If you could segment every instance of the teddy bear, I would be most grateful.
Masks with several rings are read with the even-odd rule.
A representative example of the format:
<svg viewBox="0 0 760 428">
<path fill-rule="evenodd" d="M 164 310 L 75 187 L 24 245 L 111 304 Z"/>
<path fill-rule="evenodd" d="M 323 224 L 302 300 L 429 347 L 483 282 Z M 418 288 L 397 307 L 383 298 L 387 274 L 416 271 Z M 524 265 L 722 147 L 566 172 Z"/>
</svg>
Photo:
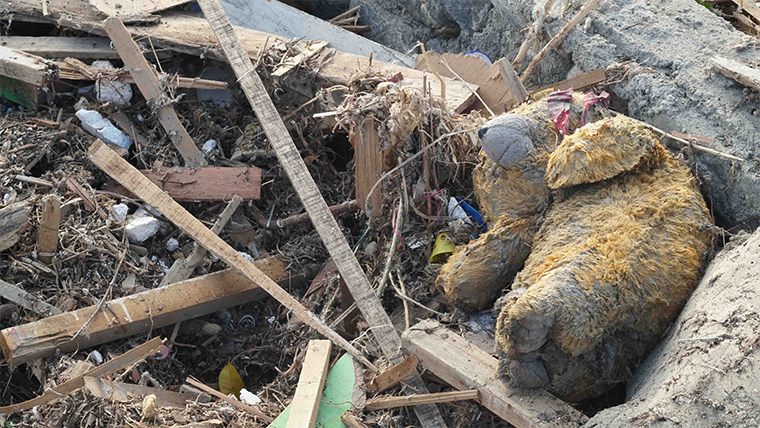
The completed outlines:
<svg viewBox="0 0 760 428">
<path fill-rule="evenodd" d="M 479 131 L 482 161 L 473 173 L 475 196 L 489 231 L 459 247 L 442 268 L 435 283 L 456 306 L 468 311 L 482 310 L 497 300 L 496 348 L 499 355 L 499 376 L 507 383 L 533 388 L 543 388 L 566 401 L 575 402 L 601 394 L 630 379 L 633 369 L 653 348 L 671 321 L 675 318 L 698 281 L 712 245 L 713 221 L 693 176 L 682 160 L 672 157 L 645 124 L 620 114 L 612 117 L 606 109 L 584 109 L 584 95 L 577 92 L 568 98 L 563 132 L 559 131 L 546 96 L 488 121 Z"/>
</svg>

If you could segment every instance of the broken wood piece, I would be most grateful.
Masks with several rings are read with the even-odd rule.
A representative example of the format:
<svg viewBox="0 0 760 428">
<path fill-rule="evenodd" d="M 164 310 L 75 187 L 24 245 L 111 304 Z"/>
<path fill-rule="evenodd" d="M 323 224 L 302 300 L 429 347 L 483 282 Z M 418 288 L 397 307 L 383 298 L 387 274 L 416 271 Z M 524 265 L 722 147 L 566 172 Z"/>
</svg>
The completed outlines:
<svg viewBox="0 0 760 428">
<path fill-rule="evenodd" d="M 236 399 L 236 398 L 228 396 L 206 385 L 192 377 L 188 377 L 185 382 L 194 387 L 202 391 L 220 399 L 232 405 L 233 406 L 246 411 L 260 418 L 266 422 L 269 423 L 273 422 L 273 419 L 257 409 Z"/>
<path fill-rule="evenodd" d="M 479 391 L 476 389 L 471 390 L 460 391 L 404 396 L 378 397 L 368 401 L 364 409 L 366 411 L 373 411 L 408 406 L 412 406 L 424 404 L 441 403 L 466 400 L 478 400 Z"/>
<path fill-rule="evenodd" d="M 592 11 L 594 10 L 601 0 L 589 0 L 565 25 L 533 58 L 523 73 L 520 79 L 524 83 L 544 56 L 563 41 L 571 29 L 576 25 Z"/>
<path fill-rule="evenodd" d="M 94 67 L 86 64 L 74 58 L 67 58 L 63 61 L 56 61 L 55 63 L 59 70 L 59 79 L 72 80 L 89 80 L 112 79 L 127 83 L 136 83 L 134 79 L 128 71 L 123 69 L 113 69 Z M 223 81 L 219 81 L 197 78 L 191 78 L 179 76 L 171 76 L 167 83 L 180 88 L 209 89 L 214 90 L 222 90 L 228 88 L 228 83 Z"/>
<path fill-rule="evenodd" d="M 227 58 L 238 80 L 277 155 L 280 162 L 298 194 L 326 248 L 332 257 L 386 358 L 394 365 L 404 359 L 399 352 L 401 341 L 379 299 L 375 294 L 361 267 L 317 187 L 255 69 L 249 57 L 218 0 L 200 0 L 199 3 Z M 415 411 L 423 427 L 446 427 L 445 423 L 436 406 L 415 406 Z M 406 381 L 410 386 L 409 390 L 426 394 L 427 388 L 416 370 Z M 336 334 L 317 319 L 319 327 Z M 367 366 L 368 361 L 362 356 L 358 360 Z M 378 369 L 370 364 L 369 368 L 375 373 Z M 352 348 L 348 352 L 355 356 L 353 347 L 346 342 Z M 335 341 L 345 349 L 343 342 Z"/>
<path fill-rule="evenodd" d="M 375 393 L 380 393 L 398 384 L 403 379 L 409 375 L 415 370 L 418 363 L 417 356 L 411 355 L 401 362 L 380 373 L 376 374 L 368 383 L 367 387 L 368 391 Z"/>
<path fill-rule="evenodd" d="M 176 260 L 171 267 L 160 284 L 162 286 L 167 285 L 190 278 L 197 265 L 201 263 L 208 251 L 204 248 L 196 243 L 193 250 L 187 258 Z M 229 220 L 242 201 L 239 196 L 235 195 L 211 228 L 212 232 L 218 235 L 222 231 Z"/>
<path fill-rule="evenodd" d="M 143 398 L 148 395 L 152 394 L 156 396 L 156 406 L 174 408 L 184 409 L 188 400 L 192 401 L 194 398 L 189 395 L 171 391 L 135 384 L 131 384 L 93 377 L 85 376 L 84 379 L 85 386 L 95 397 L 102 398 L 124 403 L 132 401 L 136 398 Z"/>
<path fill-rule="evenodd" d="M 760 70 L 748 66 L 737 61 L 721 57 L 713 57 L 711 60 L 713 67 L 719 71 L 722 74 L 744 85 L 760 91 Z M 751 3 L 749 0 L 744 3 Z"/>
<path fill-rule="evenodd" d="M 93 196 L 77 181 L 72 177 L 66 177 L 66 184 L 67 188 L 78 195 L 82 200 L 86 210 L 95 213 L 104 220 L 108 220 L 109 216 L 99 205 Z"/>
<path fill-rule="evenodd" d="M 87 372 L 53 388 L 46 389 L 44 393 L 37 397 L 18 404 L 0 407 L 0 414 L 8 414 L 24 410 L 30 409 L 34 407 L 52 402 L 72 392 L 81 388 L 85 385 L 84 377 L 89 377 L 100 378 L 122 369 L 130 367 L 134 364 L 160 351 L 163 346 L 162 340 L 157 337 L 128 351 L 121 355 L 93 368 Z"/>
<path fill-rule="evenodd" d="M 38 259 L 43 263 L 50 265 L 57 249 L 59 228 L 61 219 L 60 200 L 57 195 L 51 194 L 42 198 L 41 205 L 41 215 L 38 233 Z"/>
<path fill-rule="evenodd" d="M 334 23 L 350 16 L 356 14 L 360 11 L 362 5 L 358 5 L 330 19 L 328 22 Z"/>
<path fill-rule="evenodd" d="M 531 91 L 530 94 L 533 95 L 551 89 L 555 91 L 563 91 L 572 88 L 576 90 L 581 90 L 602 82 L 606 81 L 606 76 L 604 68 L 598 68 L 589 72 L 581 74 L 554 84 L 546 86 L 537 90 Z"/>
<path fill-rule="evenodd" d="M 0 36 L 0 46 L 2 46 L 45 58 L 63 58 L 70 57 L 84 59 L 120 59 L 119 55 L 110 45 L 110 40 L 102 37 L 48 37 L 26 36 Z M 171 52 L 159 50 L 155 53 L 163 60 L 171 56 Z"/>
<path fill-rule="evenodd" d="M 355 211 L 359 209 L 359 205 L 355 199 L 348 201 L 328 207 L 330 211 L 335 218 L 338 218 L 348 213 Z M 298 225 L 310 222 L 310 218 L 308 213 L 303 213 L 290 216 L 284 219 L 278 219 L 276 222 L 277 227 L 284 228 L 291 226 Z"/>
<path fill-rule="evenodd" d="M 308 310 L 286 291 L 223 240 L 216 235 L 185 209 L 101 141 L 97 140 L 88 149 L 89 159 L 102 170 L 137 196 L 157 210 L 201 245 L 263 289 L 279 302 L 292 311 L 297 318 L 340 346 L 368 367 L 377 370 L 363 354 L 345 339 L 327 326 L 318 317 Z M 264 120 L 265 116 L 257 115 Z"/>
<path fill-rule="evenodd" d="M 382 213 L 383 192 L 375 192 L 367 199 L 370 191 L 383 174 L 385 162 L 385 151 L 380 151 L 380 140 L 376 121 L 372 115 L 364 119 L 358 129 L 354 130 L 353 142 L 354 148 L 356 199 L 360 208 L 366 211 L 367 217 L 374 218 Z"/>
<path fill-rule="evenodd" d="M 156 110 L 159 120 L 175 146 L 189 167 L 201 167 L 207 164 L 203 154 L 194 142 L 182 124 L 173 107 L 169 98 L 163 91 L 151 65 L 146 61 L 141 52 L 124 25 L 118 18 L 112 17 L 105 20 L 104 26 L 114 45 L 143 95 Z"/>
<path fill-rule="evenodd" d="M 55 184 L 47 180 L 40 179 L 35 177 L 31 177 L 22 175 L 15 175 L 14 178 L 15 180 L 35 185 L 38 185 L 46 187 L 55 187 Z M 0 216 L 2 216 L 1 212 Z M 2 247 L 0 244 L 0 248 Z"/>
<path fill-rule="evenodd" d="M 510 63 L 506 58 L 502 58 L 497 62 L 501 76 L 509 88 L 510 91 L 517 101 L 518 103 L 522 103 L 529 99 L 529 95 L 522 82 Z"/>
<path fill-rule="evenodd" d="M 48 317 L 53 315 L 62 314 L 61 310 L 33 296 L 21 288 L 0 279 L 0 296 L 43 317 Z"/>
<path fill-rule="evenodd" d="M 19 202 L 0 209 L 0 251 L 4 251 L 17 243 L 25 229 L 28 223 L 28 217 L 30 209 L 29 205 L 25 202 Z"/>
<path fill-rule="evenodd" d="M 33 85 L 39 87 L 43 87 L 54 81 L 57 75 L 58 71 L 55 65 L 51 62 L 41 57 L 24 52 L 0 46 L 0 75 Z"/>
<path fill-rule="evenodd" d="M 671 134 L 676 137 L 686 140 L 691 140 L 701 142 L 707 144 L 712 144 L 713 140 L 710 138 L 693 134 L 682 133 L 677 131 L 671 131 Z"/>
<path fill-rule="evenodd" d="M 318 53 L 329 44 L 323 41 L 320 41 L 309 44 L 308 48 L 293 57 L 287 57 L 282 64 L 279 65 L 271 74 L 272 77 L 279 80 L 306 61 Z"/>
<path fill-rule="evenodd" d="M 314 428 L 321 400 L 323 387 L 328 373 L 328 367 L 330 359 L 331 342 L 327 340 L 310 340 L 302 367 L 297 388 L 290 409 L 290 413 L 286 428 Z"/>
<path fill-rule="evenodd" d="M 583 425 L 588 419 L 585 415 L 542 389 L 528 389 L 508 388 L 498 376 L 498 360 L 480 348 L 433 320 L 424 320 L 402 334 L 404 350 L 418 357 L 421 364 L 430 371 L 454 387 L 461 390 L 477 389 L 480 393 L 480 403 L 506 421 L 518 428 L 532 427 L 551 427 L 564 428 Z M 548 419 L 545 415 L 552 415 Z"/>
<path fill-rule="evenodd" d="M 245 201 L 260 199 L 261 169 L 254 167 L 204 167 L 200 168 L 182 167 L 162 167 L 156 169 L 139 171 L 176 201 L 188 202 L 199 201 L 230 201 L 235 195 L 240 197 Z M 104 190 L 130 197 L 133 195 L 125 188 L 111 181 L 105 185 Z"/>
<path fill-rule="evenodd" d="M 59 350 L 65 353 L 134 335 L 189 319 L 198 317 L 233 306 L 262 298 L 265 294 L 249 280 L 231 269 L 221 271 L 109 301 L 104 305 L 109 310 L 103 310 L 94 316 L 96 305 L 65 313 L 53 307 L 51 314 L 59 314 L 38 321 L 4 329 L 0 333 L 0 347 L 8 364 L 13 366 L 50 355 Z M 255 265 L 271 278 L 284 284 L 290 284 L 292 279 L 288 277 L 284 263 L 277 259 L 269 258 L 256 261 Z M 75 341 L 71 340 L 91 316 L 93 318 Z M 13 289 L 4 285 L 0 282 L 0 293 Z M 36 299 L 29 304 L 37 304 Z"/>
</svg>

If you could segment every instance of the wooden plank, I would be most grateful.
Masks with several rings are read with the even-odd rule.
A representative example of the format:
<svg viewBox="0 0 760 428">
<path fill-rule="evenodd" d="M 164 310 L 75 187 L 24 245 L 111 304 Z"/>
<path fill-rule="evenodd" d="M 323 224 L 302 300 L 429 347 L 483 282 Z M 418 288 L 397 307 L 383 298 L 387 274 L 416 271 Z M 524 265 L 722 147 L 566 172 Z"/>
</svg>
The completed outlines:
<svg viewBox="0 0 760 428">
<path fill-rule="evenodd" d="M 61 310 L 33 296 L 24 290 L 10 283 L 0 280 L 0 296 L 41 316 L 46 317 L 53 315 L 62 314 Z"/>
<path fill-rule="evenodd" d="M 100 78 L 112 78 L 119 81 L 127 83 L 135 83 L 134 79 L 127 70 L 121 69 L 111 69 L 95 67 L 86 64 L 74 58 L 67 58 L 63 61 L 55 61 L 54 63 L 59 69 L 59 79 L 74 80 L 96 80 Z M 182 88 L 206 89 L 217 90 L 225 89 L 229 86 L 227 82 L 196 78 L 191 78 L 179 76 L 171 76 L 172 78 L 169 84 Z"/>
<path fill-rule="evenodd" d="M 404 350 L 417 356 L 424 367 L 454 387 L 461 390 L 477 389 L 480 393 L 480 403 L 503 419 L 518 428 L 531 427 L 567 427 L 583 425 L 589 418 L 542 389 L 527 389 L 509 388 L 497 377 L 498 360 L 480 348 L 455 333 L 441 326 L 436 320 L 424 320 L 402 334 Z"/>
<path fill-rule="evenodd" d="M 384 391 L 398 384 L 403 379 L 410 375 L 415 370 L 419 360 L 413 355 L 411 355 L 401 362 L 380 373 L 375 376 L 368 382 L 367 387 L 368 391 L 379 393 Z"/>
<path fill-rule="evenodd" d="M 50 265 L 57 249 L 59 228 L 61 219 L 60 200 L 57 195 L 52 194 L 44 196 L 41 202 L 41 215 L 38 233 L 38 258 L 41 262 Z"/>
<path fill-rule="evenodd" d="M 343 52 L 369 57 L 371 53 L 374 58 L 380 61 L 408 66 L 414 65 L 412 58 L 378 43 L 348 31 L 282 2 L 265 0 L 222 0 L 221 3 L 232 24 L 273 34 L 289 39 L 302 39 L 312 41 L 328 41 L 332 47 Z"/>
<path fill-rule="evenodd" d="M 151 170 L 140 170 L 142 174 L 177 201 L 189 202 L 196 201 L 229 201 L 234 196 L 239 196 L 246 201 L 260 199 L 261 169 L 254 167 L 205 167 L 201 168 L 179 167 L 168 168 L 162 167 Z M 127 196 L 132 196 L 128 190 L 114 182 L 110 182 L 105 185 L 104 189 L 109 191 Z"/>
<path fill-rule="evenodd" d="M 606 80 L 606 75 L 603 68 L 599 68 L 589 72 L 581 74 L 554 84 L 530 92 L 531 95 L 550 89 L 557 91 L 561 91 L 573 88 L 576 90 L 581 90 L 589 87 Z"/>
<path fill-rule="evenodd" d="M 9 48 L 46 58 L 63 58 L 70 57 L 82 59 L 120 59 L 119 55 L 110 45 L 110 40 L 102 37 L 48 37 L 26 36 L 0 36 L 0 45 Z M 172 52 L 157 50 L 158 58 L 168 58 Z"/>
<path fill-rule="evenodd" d="M 160 284 L 162 286 L 185 280 L 191 277 L 197 265 L 201 263 L 207 252 L 205 248 L 195 243 L 195 247 L 187 258 L 176 260 L 164 277 Z M 210 230 L 217 235 L 222 231 L 229 220 L 242 201 L 239 196 L 235 195 L 216 221 Z"/>
<path fill-rule="evenodd" d="M 375 294 L 363 271 L 320 193 L 303 160 L 243 47 L 218 0 L 200 0 L 200 5 L 227 56 L 239 82 L 289 178 L 311 218 L 318 233 L 335 263 L 376 339 L 385 357 L 394 365 L 404 359 L 400 352 L 401 341 L 379 299 Z M 414 407 L 423 427 L 446 426 L 438 409 L 433 405 Z M 417 372 L 405 380 L 416 393 L 427 393 L 427 388 Z M 372 366 L 373 371 L 378 371 Z"/>
<path fill-rule="evenodd" d="M 135 384 L 131 384 L 86 376 L 84 378 L 85 387 L 96 397 L 102 398 L 124 403 L 134 401 L 135 398 L 143 398 L 148 395 L 152 394 L 156 396 L 156 406 L 174 408 L 184 409 L 188 400 L 193 401 L 195 397 L 186 394 Z"/>
<path fill-rule="evenodd" d="M 53 63 L 40 57 L 5 47 L 0 46 L 0 75 L 4 76 L 39 87 L 45 86 L 54 80 L 57 74 L 57 69 Z"/>
<path fill-rule="evenodd" d="M 518 103 L 524 103 L 529 97 L 528 93 L 511 64 L 506 58 L 502 58 L 497 63 L 502 78 L 509 88 L 510 92 L 516 99 Z"/>
<path fill-rule="evenodd" d="M 99 378 L 131 366 L 136 363 L 158 352 L 163 346 L 162 340 L 157 337 L 132 349 L 117 357 L 105 362 L 99 366 L 93 368 L 87 372 L 53 388 L 46 389 L 42 395 L 27 401 L 18 404 L 0 407 L 0 414 L 8 414 L 28 409 L 41 405 L 52 402 L 84 386 L 84 376 Z"/>
<path fill-rule="evenodd" d="M 375 368 L 362 353 L 341 336 L 327 326 L 318 317 L 308 310 L 286 291 L 228 244 L 210 230 L 191 214 L 100 140 L 96 140 L 90 147 L 88 151 L 89 158 L 94 164 L 148 204 L 152 206 L 201 245 L 263 289 L 279 302 L 292 311 L 297 318 L 340 346 L 368 367 Z"/>
<path fill-rule="evenodd" d="M 90 4 L 102 12 L 109 16 L 124 17 L 140 16 L 168 9 L 190 2 L 192 0 L 133 0 L 126 4 L 119 0 L 89 0 Z"/>
<path fill-rule="evenodd" d="M 186 379 L 186 383 L 206 393 L 216 397 L 240 409 L 242 409 L 260 418 L 269 424 L 274 420 L 257 409 L 236 399 L 234 396 L 230 397 L 217 391 L 202 383 L 196 379 L 190 377 Z"/>
<path fill-rule="evenodd" d="M 331 347 L 331 342 L 327 340 L 310 340 L 308 346 L 298 384 L 290 409 L 290 413 L 286 428 L 313 428 L 315 425 L 329 364 Z"/>
<path fill-rule="evenodd" d="M 26 227 L 28 223 L 28 216 L 30 209 L 26 202 L 19 202 L 0 209 L 0 251 L 4 251 L 17 243 Z"/>
<path fill-rule="evenodd" d="M 0 347 L 8 364 L 13 366 L 50 355 L 57 350 L 65 353 L 142 333 L 146 331 L 218 311 L 226 308 L 262 298 L 265 294 L 247 278 L 230 269 L 221 271 L 109 301 L 104 305 L 110 309 L 100 311 L 75 340 L 71 340 L 97 309 L 95 305 L 64 313 L 56 308 L 51 309 L 55 315 L 38 321 L 4 329 L 0 333 Z M 290 280 L 285 272 L 285 264 L 280 260 L 269 258 L 254 263 L 269 277 L 284 284 L 289 284 Z"/>
<path fill-rule="evenodd" d="M 412 406 L 435 403 L 441 403 L 466 400 L 478 400 L 479 391 L 475 388 L 474 390 L 458 391 L 405 396 L 378 397 L 368 401 L 364 409 L 366 411 L 373 411 L 408 406 Z"/>
<path fill-rule="evenodd" d="M 736 61 L 721 57 L 715 57 L 711 59 L 711 61 L 714 68 L 727 77 L 731 78 L 744 85 L 755 89 L 760 90 L 760 70 L 748 66 Z"/>
<path fill-rule="evenodd" d="M 198 148 L 184 127 L 171 104 L 164 105 L 166 97 L 162 90 L 153 68 L 145 59 L 124 25 L 119 19 L 111 17 L 107 19 L 104 24 L 106 30 L 114 45 L 143 95 L 149 103 L 154 103 L 159 107 L 157 113 L 159 120 L 187 165 L 191 167 L 201 167 L 207 164 L 202 152 Z"/>
<path fill-rule="evenodd" d="M 379 151 L 381 141 L 377 129 L 375 117 L 371 116 L 364 119 L 360 127 L 354 131 L 354 136 L 353 140 L 354 146 L 355 176 L 356 199 L 360 209 L 367 211 L 367 215 L 371 218 L 381 215 L 382 211 L 383 193 L 378 191 L 372 194 L 368 202 L 367 198 L 368 194 L 375 184 L 381 177 L 384 171 L 384 152 Z"/>
<path fill-rule="evenodd" d="M 760 7 L 752 0 L 732 0 L 734 4 L 735 4 L 750 15 L 756 20 L 760 23 Z"/>
</svg>

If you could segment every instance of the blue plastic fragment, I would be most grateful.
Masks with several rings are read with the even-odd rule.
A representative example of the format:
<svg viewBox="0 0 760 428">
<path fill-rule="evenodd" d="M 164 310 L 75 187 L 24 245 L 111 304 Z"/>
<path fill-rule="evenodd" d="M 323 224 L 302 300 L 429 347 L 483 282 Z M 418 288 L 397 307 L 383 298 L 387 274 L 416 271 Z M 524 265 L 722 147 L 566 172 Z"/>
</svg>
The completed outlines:
<svg viewBox="0 0 760 428">
<path fill-rule="evenodd" d="M 457 203 L 458 202 L 460 207 L 464 210 L 466 214 L 474 220 L 478 225 L 482 227 L 484 231 L 488 232 L 488 227 L 481 214 L 461 198 L 456 196 Z"/>
<path fill-rule="evenodd" d="M 468 52 L 463 56 L 473 56 L 481 59 L 486 62 L 489 66 L 493 64 L 492 60 L 483 52 L 478 50 L 473 50 Z"/>
</svg>

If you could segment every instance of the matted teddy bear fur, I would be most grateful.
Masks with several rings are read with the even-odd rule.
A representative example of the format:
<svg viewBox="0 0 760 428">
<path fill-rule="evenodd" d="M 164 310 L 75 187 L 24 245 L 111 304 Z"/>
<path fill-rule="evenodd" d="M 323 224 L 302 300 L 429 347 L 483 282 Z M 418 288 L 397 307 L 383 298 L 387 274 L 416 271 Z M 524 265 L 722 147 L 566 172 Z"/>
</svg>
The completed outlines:
<svg viewBox="0 0 760 428">
<path fill-rule="evenodd" d="M 649 352 L 680 310 L 699 279 L 711 242 L 712 220 L 690 171 L 680 160 L 671 158 L 654 135 L 640 123 L 624 116 L 602 119 L 578 129 L 561 141 L 548 117 L 545 101 L 538 101 L 487 123 L 480 135 L 486 154 L 474 177 L 476 196 L 490 227 L 489 232 L 458 250 L 441 270 L 437 283 L 454 302 L 468 309 L 483 309 L 512 282 L 498 317 L 496 336 L 501 378 L 528 387 L 543 387 L 565 400 L 574 401 L 600 394 L 629 377 L 631 368 Z M 578 126 L 583 97 L 576 93 L 570 113 L 571 129 Z M 488 157 L 498 157 L 498 164 Z"/>
</svg>

